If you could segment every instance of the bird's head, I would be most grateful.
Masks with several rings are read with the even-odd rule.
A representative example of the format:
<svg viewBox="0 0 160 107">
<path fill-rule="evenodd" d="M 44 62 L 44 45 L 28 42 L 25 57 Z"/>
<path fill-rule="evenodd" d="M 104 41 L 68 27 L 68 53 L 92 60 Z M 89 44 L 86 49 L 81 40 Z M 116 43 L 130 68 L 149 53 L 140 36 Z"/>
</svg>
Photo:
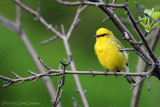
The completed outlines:
<svg viewBox="0 0 160 107">
<path fill-rule="evenodd" d="M 114 37 L 112 32 L 105 28 L 101 28 L 96 31 L 96 35 L 93 37 L 96 37 L 98 39 L 102 38 L 111 39 Z"/>
</svg>

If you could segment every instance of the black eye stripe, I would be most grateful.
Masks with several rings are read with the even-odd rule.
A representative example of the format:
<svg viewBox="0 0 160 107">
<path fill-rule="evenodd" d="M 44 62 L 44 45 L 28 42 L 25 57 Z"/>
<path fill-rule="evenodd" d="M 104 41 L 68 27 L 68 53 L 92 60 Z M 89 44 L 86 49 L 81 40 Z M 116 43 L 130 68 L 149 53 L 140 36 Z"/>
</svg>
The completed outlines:
<svg viewBox="0 0 160 107">
<path fill-rule="evenodd" d="M 108 34 L 105 33 L 98 36 L 102 37 L 106 35 Z"/>
</svg>

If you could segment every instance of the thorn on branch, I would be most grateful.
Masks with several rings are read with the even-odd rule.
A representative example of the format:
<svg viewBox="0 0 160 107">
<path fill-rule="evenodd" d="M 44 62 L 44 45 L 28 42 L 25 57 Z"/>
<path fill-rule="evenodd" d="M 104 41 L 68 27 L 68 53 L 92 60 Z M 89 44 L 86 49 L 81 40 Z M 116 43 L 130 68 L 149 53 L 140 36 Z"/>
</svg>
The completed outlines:
<svg viewBox="0 0 160 107">
<path fill-rule="evenodd" d="M 21 77 L 15 73 L 13 72 L 12 72 L 15 77 L 19 79 L 23 78 Z"/>
<path fill-rule="evenodd" d="M 84 90 L 84 94 L 88 93 L 87 92 L 87 90 Z"/>
<path fill-rule="evenodd" d="M 92 69 L 88 70 L 91 72 L 93 78 L 95 75 Z"/>
<path fill-rule="evenodd" d="M 83 93 L 86 94 L 87 92 L 87 90 L 84 90 Z M 78 93 L 79 93 L 79 90 L 78 89 L 74 90 Z"/>
<path fill-rule="evenodd" d="M 49 24 L 47 27 L 48 31 L 49 30 L 53 28 L 52 24 Z"/>
<path fill-rule="evenodd" d="M 115 78 L 117 76 L 117 72 L 119 71 L 114 71 Z"/>
<path fill-rule="evenodd" d="M 58 38 L 58 36 L 54 36 L 46 40 L 39 43 L 41 45 L 48 43 Z"/>
<path fill-rule="evenodd" d="M 35 79 L 33 82 L 34 84 L 40 77 L 39 76 L 36 78 Z"/>
<path fill-rule="evenodd" d="M 108 68 L 105 72 L 105 76 L 108 76 Z"/>
<path fill-rule="evenodd" d="M 25 80 L 22 80 L 19 84 L 21 85 Z"/>
<path fill-rule="evenodd" d="M 28 71 L 29 73 L 34 76 L 38 74 L 33 72 L 29 70 Z"/>
<path fill-rule="evenodd" d="M 102 21 L 105 22 L 109 20 L 111 18 L 109 17 L 106 18 Z"/>
</svg>

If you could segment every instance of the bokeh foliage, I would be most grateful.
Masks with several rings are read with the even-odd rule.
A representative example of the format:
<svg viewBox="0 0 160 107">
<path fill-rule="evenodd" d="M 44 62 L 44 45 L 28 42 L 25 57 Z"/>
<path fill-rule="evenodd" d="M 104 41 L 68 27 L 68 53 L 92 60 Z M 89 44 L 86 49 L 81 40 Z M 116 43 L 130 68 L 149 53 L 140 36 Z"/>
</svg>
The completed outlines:
<svg viewBox="0 0 160 107">
<path fill-rule="evenodd" d="M 73 32 L 72 36 L 70 40 L 71 49 L 76 64 L 77 70 L 87 70 L 91 69 L 101 71 L 106 70 L 100 65 L 94 52 L 93 47 L 96 39 L 91 36 L 95 35 L 96 30 L 100 27 L 105 27 L 113 31 L 117 38 L 119 38 L 123 44 L 127 47 L 131 47 L 128 42 L 122 40 L 122 35 L 111 21 L 103 22 L 102 21 L 106 16 L 100 9 L 96 7 L 90 6 L 81 16 L 81 21 L 78 26 Z M 86 94 L 90 107 L 129 107 L 132 95 L 132 91 L 128 88 L 132 87 L 126 81 L 124 77 L 104 76 L 96 76 L 94 77 L 86 75 L 79 75 L 83 88 L 87 90 L 87 94 Z M 27 71 L 30 70 L 34 72 L 38 72 L 31 58 L 27 52 L 24 45 L 20 39 L 17 34 L 9 30 L 0 24 L 0 75 L 2 75 L 10 77 L 15 78 L 11 72 L 13 71 L 23 77 L 31 76 Z M 49 38 L 53 36 L 54 34 L 46 29 L 40 22 L 34 20 L 35 17 L 24 11 L 22 11 L 23 19 L 22 24 L 25 31 L 29 38 L 37 53 L 42 59 L 46 64 L 55 69 L 59 67 L 59 62 L 66 58 L 66 53 L 62 41 L 59 39 L 44 45 L 39 45 L 39 41 L 40 42 Z M 30 105 L 31 106 L 38 106 L 42 107 L 47 106 L 52 106 L 50 102 L 50 98 L 47 92 L 44 84 L 41 78 L 36 83 L 26 82 L 21 85 L 15 84 L 6 88 L 2 87 L 3 83 L 0 79 L 0 107 L 2 106 L 10 107 L 14 104 L 8 104 L 2 105 L 6 102 L 10 103 L 15 102 L 20 105 L 16 105 L 14 106 L 24 107 L 29 105 L 21 103 L 39 103 L 36 105 Z M 40 2 L 41 14 L 47 21 L 60 29 L 61 24 L 63 24 L 67 32 L 76 12 L 77 7 L 69 7 L 61 5 L 56 3 L 51 0 L 23 0 L 23 3 L 32 8 L 36 9 L 38 1 Z M 160 105 L 159 101 L 160 97 L 159 91 L 160 89 L 160 85 L 159 80 L 152 76 L 151 81 L 151 89 L 150 93 L 147 89 L 146 81 L 144 84 L 141 95 L 139 106 L 142 107 L 147 107 L 156 106 Z M 72 97 L 75 97 L 78 102 L 82 107 L 82 103 L 78 94 L 75 90 L 76 88 L 74 80 L 72 75 L 67 75 L 65 84 L 63 88 L 64 92 L 62 97 L 61 102 L 64 107 L 72 107 Z M 13 21 L 15 20 L 16 7 L 14 3 L 10 0 L 0 0 L 0 15 L 1 15 Z M 135 73 L 137 60 L 137 56 L 134 52 L 130 52 L 129 57 L 130 71 Z M 155 0 L 151 2 L 150 0 L 142 0 L 137 2 L 147 8 L 151 8 L 158 4 L 160 4 L 160 0 Z M 123 9 L 116 9 L 115 11 L 119 17 L 128 18 L 125 14 Z M 134 6 L 134 1 L 129 1 L 129 7 L 133 13 L 137 10 L 135 4 Z M 130 25 L 126 25 L 126 26 L 138 41 L 139 38 L 132 29 Z M 55 87 L 57 87 L 57 82 L 60 77 L 54 77 L 50 79 L 53 81 Z M 156 48 L 156 55 L 159 56 L 159 50 L 160 49 Z M 135 14 L 136 19 L 138 19 L 138 15 Z M 123 1 L 119 1 L 119 3 L 123 3 Z"/>
</svg>

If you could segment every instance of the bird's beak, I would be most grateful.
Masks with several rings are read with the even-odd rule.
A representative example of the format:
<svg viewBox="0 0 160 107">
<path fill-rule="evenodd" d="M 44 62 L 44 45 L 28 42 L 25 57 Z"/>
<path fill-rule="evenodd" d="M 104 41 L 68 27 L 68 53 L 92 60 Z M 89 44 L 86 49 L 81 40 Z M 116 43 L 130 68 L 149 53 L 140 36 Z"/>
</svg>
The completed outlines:
<svg viewBox="0 0 160 107">
<path fill-rule="evenodd" d="M 99 37 L 99 35 L 95 35 L 92 37 Z"/>
</svg>

